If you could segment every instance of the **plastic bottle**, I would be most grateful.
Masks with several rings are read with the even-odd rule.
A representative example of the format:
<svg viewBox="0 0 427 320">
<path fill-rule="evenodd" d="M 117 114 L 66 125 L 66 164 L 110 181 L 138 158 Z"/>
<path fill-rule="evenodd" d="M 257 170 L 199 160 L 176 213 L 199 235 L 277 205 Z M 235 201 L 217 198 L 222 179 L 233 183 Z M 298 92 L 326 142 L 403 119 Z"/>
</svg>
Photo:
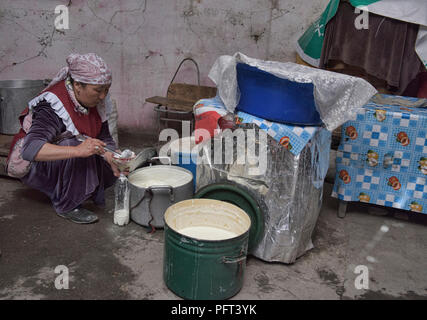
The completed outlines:
<svg viewBox="0 0 427 320">
<path fill-rule="evenodd" d="M 116 183 L 115 188 L 115 203 L 114 218 L 113 222 L 119 226 L 123 226 L 129 223 L 129 199 L 130 191 L 128 183 L 128 180 L 122 172 Z"/>
</svg>

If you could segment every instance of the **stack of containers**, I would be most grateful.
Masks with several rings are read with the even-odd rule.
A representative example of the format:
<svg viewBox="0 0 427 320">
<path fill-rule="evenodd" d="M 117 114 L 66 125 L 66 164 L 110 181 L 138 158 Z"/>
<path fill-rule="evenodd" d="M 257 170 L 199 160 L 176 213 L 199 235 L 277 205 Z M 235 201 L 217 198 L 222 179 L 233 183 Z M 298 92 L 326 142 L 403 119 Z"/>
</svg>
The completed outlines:
<svg viewBox="0 0 427 320">
<path fill-rule="evenodd" d="M 240 95 L 235 113 L 240 123 L 238 127 L 243 130 L 264 130 L 269 134 L 266 146 L 257 138 L 249 143 L 257 145 L 256 149 L 266 151 L 266 172 L 256 176 L 249 174 L 251 165 L 234 163 L 230 164 L 224 163 L 219 164 L 215 161 L 214 148 L 201 148 L 203 157 L 210 159 L 209 164 L 202 163 L 197 166 L 197 192 L 195 197 L 206 194 L 206 188 L 220 188 L 230 184 L 236 187 L 240 187 L 247 197 L 251 196 L 259 209 L 261 215 L 258 219 L 251 213 L 253 233 L 257 234 L 256 243 L 253 243 L 248 253 L 266 261 L 292 263 L 300 256 L 313 247 L 311 237 L 321 208 L 323 183 L 329 163 L 330 132 L 322 127 L 322 121 L 316 108 L 313 83 L 289 81 L 244 63 L 236 63 L 236 76 Z M 219 200 L 228 193 L 223 190 L 210 191 L 210 196 Z M 297 144 L 298 134 L 304 139 L 298 140 L 299 148 L 290 149 Z M 239 148 L 235 139 L 233 148 L 234 152 Z M 213 138 L 225 141 L 221 134 Z M 284 132 L 290 132 L 285 136 L 281 136 Z M 233 159 L 237 159 L 235 153 Z"/>
<path fill-rule="evenodd" d="M 362 79 L 293 64 L 258 60 L 237 53 L 233 56 L 220 56 L 208 74 L 218 88 L 216 98 L 198 100 L 193 108 L 199 118 L 206 111 L 218 113 L 198 126 L 208 131 L 212 139 L 197 141 L 196 192 L 191 206 L 198 201 L 208 199 L 230 204 L 243 210 L 250 221 L 249 230 L 238 236 L 221 242 L 181 236 L 167 230 L 164 271 L 164 280 L 168 287 L 179 296 L 190 299 L 226 299 L 237 293 L 243 285 L 243 274 L 247 253 L 269 262 L 292 263 L 313 246 L 311 238 L 322 204 L 323 182 L 328 169 L 331 131 L 346 121 L 377 92 L 371 85 Z M 224 115 L 236 115 L 236 127 L 212 135 L 211 129 L 221 125 L 218 120 Z M 205 254 L 194 257 L 194 246 L 212 250 L 223 257 L 212 263 Z M 232 247 L 237 250 L 230 255 L 223 247 L 224 243 L 233 243 Z M 258 161 L 249 161 L 249 153 L 258 150 Z M 179 165 L 184 165 L 185 158 L 181 150 L 177 157 Z M 220 213 L 224 211 L 219 204 L 213 207 L 213 213 Z M 216 223 L 227 223 L 223 216 L 212 219 Z M 182 249 L 189 251 L 188 260 L 181 257 Z M 232 279 L 225 276 L 224 269 L 229 274 L 239 274 Z M 191 277 L 178 276 L 179 272 L 187 274 L 190 269 Z M 247 237 L 240 247 L 233 244 Z M 223 159 L 227 152 L 232 154 L 232 158 Z M 183 219 L 193 224 L 195 219 Z M 199 269 L 199 262 L 206 267 Z M 238 138 L 243 132 L 244 140 Z M 201 203 L 202 208 L 206 208 L 206 203 Z M 196 223 L 190 227 L 201 227 Z"/>
</svg>

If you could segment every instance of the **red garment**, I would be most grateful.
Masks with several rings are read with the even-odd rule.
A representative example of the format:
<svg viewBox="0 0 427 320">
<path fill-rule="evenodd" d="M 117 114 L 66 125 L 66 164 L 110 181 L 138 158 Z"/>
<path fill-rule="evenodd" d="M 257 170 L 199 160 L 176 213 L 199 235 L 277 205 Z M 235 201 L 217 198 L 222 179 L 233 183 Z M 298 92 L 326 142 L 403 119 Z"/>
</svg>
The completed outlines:
<svg viewBox="0 0 427 320">
<path fill-rule="evenodd" d="M 75 110 L 74 105 L 69 95 L 65 86 L 65 80 L 59 82 L 47 90 L 47 92 L 50 92 L 56 95 L 63 104 L 65 108 L 69 114 L 74 125 L 79 132 L 79 133 L 84 134 L 93 138 L 97 137 L 101 131 L 102 121 L 98 113 L 97 108 L 89 108 L 89 113 L 85 115 Z"/>
<path fill-rule="evenodd" d="M 99 135 L 102 125 L 102 121 L 98 113 L 97 108 L 89 108 L 89 113 L 85 115 L 76 111 L 75 111 L 73 103 L 69 95 L 65 86 L 65 81 L 63 80 L 49 88 L 49 90 L 44 90 L 41 92 L 50 92 L 56 95 L 62 103 L 67 111 L 74 125 L 79 132 L 79 133 L 84 134 L 90 137 L 95 138 Z M 21 124 L 21 128 L 19 132 L 15 135 L 12 141 L 9 151 L 8 162 L 11 153 L 17 141 L 22 138 L 25 137 L 26 133 L 22 128 L 23 121 L 25 117 L 29 112 L 29 108 L 27 106 L 20 115 L 19 120 Z"/>
</svg>

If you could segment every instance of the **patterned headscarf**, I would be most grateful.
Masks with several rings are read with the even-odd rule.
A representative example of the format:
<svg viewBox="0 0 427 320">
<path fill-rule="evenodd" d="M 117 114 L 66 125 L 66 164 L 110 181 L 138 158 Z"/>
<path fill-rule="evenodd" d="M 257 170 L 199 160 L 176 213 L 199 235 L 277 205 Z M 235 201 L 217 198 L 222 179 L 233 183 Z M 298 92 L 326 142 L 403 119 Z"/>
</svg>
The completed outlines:
<svg viewBox="0 0 427 320">
<path fill-rule="evenodd" d="M 89 53 L 84 55 L 74 54 L 70 54 L 66 59 L 71 77 L 75 80 L 79 82 L 91 84 L 111 84 L 112 80 L 112 75 L 111 71 L 106 64 L 102 58 L 97 55 L 93 53 Z"/>
<path fill-rule="evenodd" d="M 82 106 L 80 104 L 75 97 L 70 78 L 81 83 L 98 85 L 111 84 L 112 80 L 112 73 L 102 58 L 94 53 L 89 53 L 85 54 L 71 54 L 66 58 L 67 67 L 63 67 L 57 74 L 47 87 L 45 91 L 60 81 L 65 80 L 67 90 L 75 106 L 76 110 L 77 111 L 87 115 L 88 110 Z M 109 100 L 109 96 L 105 99 Z"/>
</svg>

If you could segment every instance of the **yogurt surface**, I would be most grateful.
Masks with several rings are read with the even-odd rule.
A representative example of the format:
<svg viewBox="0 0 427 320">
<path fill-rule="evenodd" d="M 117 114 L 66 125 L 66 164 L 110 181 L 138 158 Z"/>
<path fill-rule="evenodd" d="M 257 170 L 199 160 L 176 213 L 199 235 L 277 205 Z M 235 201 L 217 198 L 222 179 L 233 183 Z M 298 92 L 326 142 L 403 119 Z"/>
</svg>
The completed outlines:
<svg viewBox="0 0 427 320">
<path fill-rule="evenodd" d="M 208 226 L 191 226 L 193 227 L 188 227 L 178 230 L 178 232 L 184 235 L 194 238 L 204 240 L 221 240 L 230 239 L 236 237 L 237 235 L 236 233 L 226 230 L 214 227 Z"/>
<path fill-rule="evenodd" d="M 184 171 L 175 168 L 170 166 L 154 166 L 149 168 L 138 171 L 136 171 L 129 176 L 129 182 L 138 187 L 147 188 L 153 186 L 165 186 L 178 187 L 190 182 L 192 179 L 192 175 Z"/>
</svg>

